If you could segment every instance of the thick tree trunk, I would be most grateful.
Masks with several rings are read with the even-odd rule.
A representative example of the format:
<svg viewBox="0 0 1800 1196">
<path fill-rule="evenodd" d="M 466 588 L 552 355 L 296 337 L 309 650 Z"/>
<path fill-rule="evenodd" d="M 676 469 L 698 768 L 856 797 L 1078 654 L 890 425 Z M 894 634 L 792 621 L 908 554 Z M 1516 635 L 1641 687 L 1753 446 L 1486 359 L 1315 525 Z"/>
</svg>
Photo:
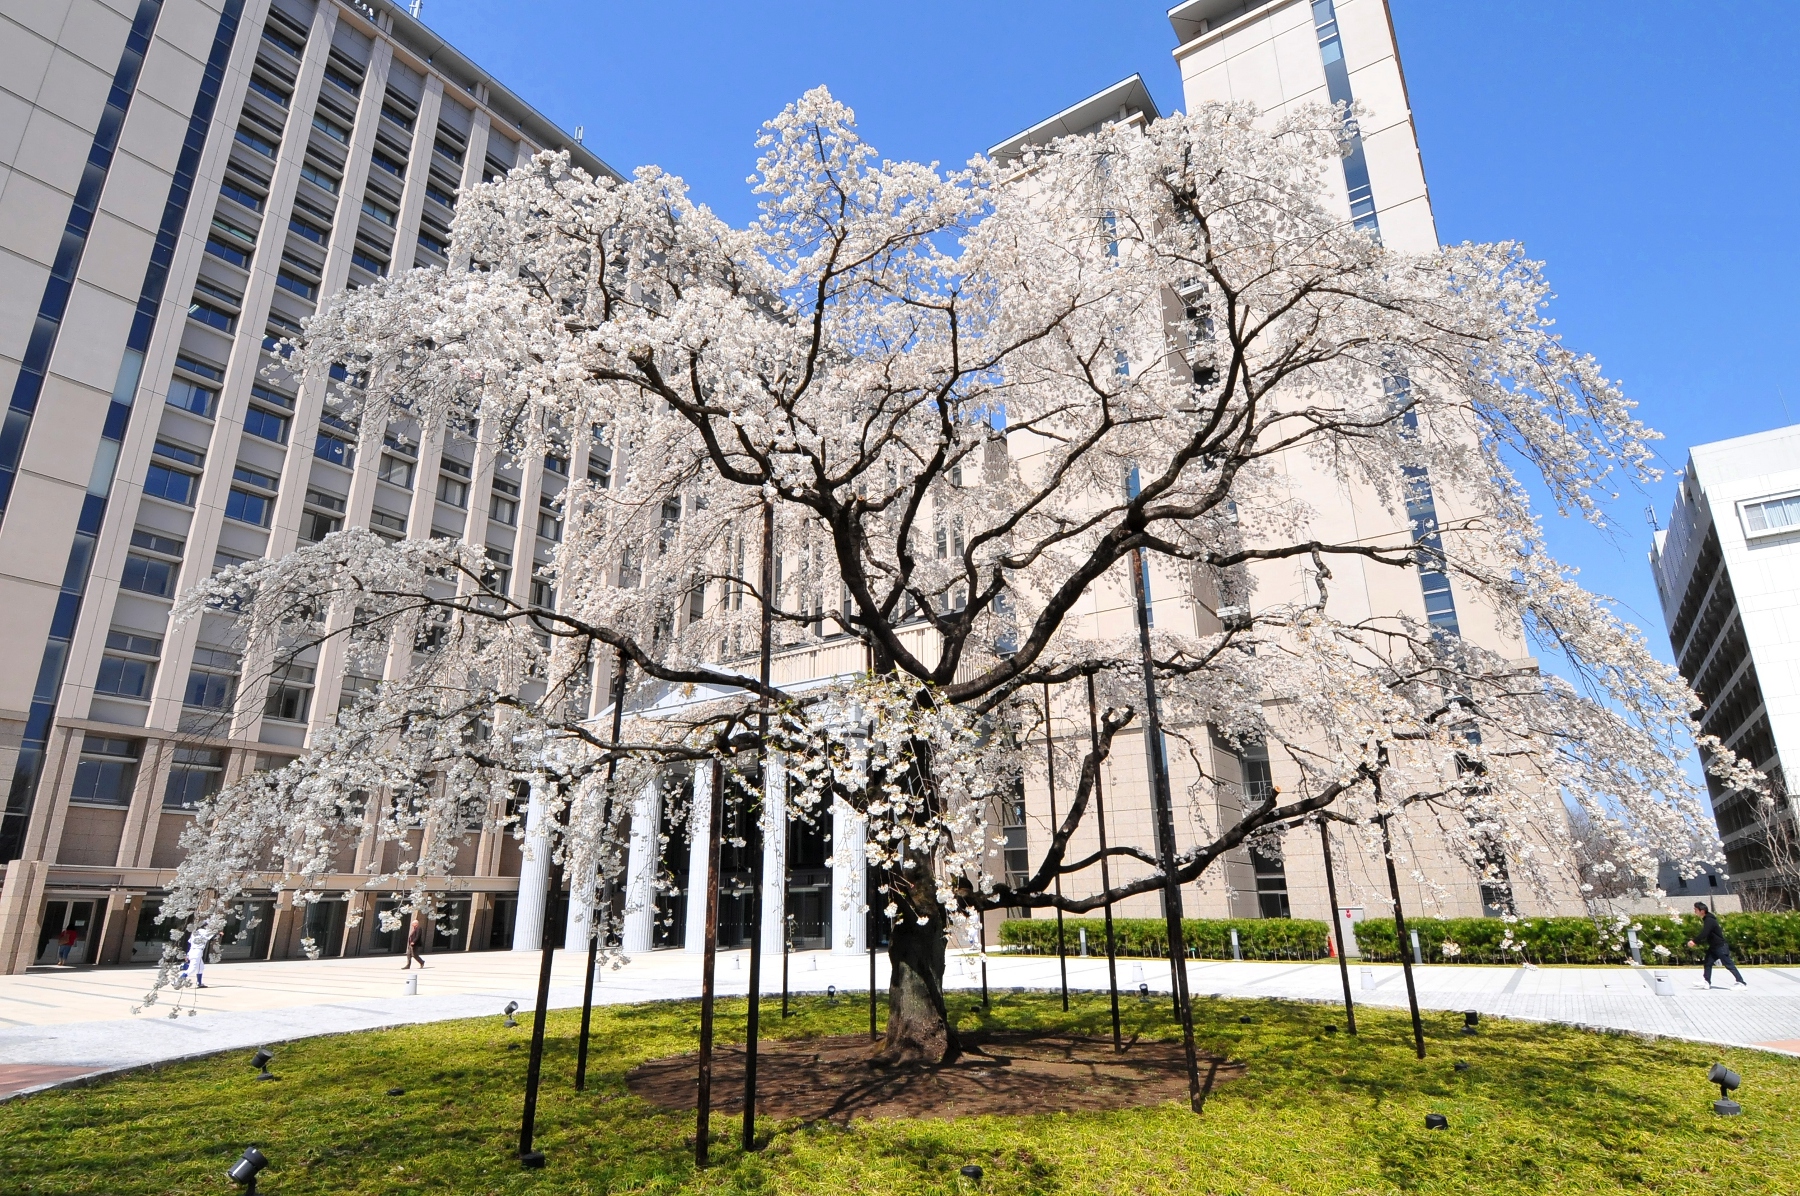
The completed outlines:
<svg viewBox="0 0 1800 1196">
<path fill-rule="evenodd" d="M 946 919 L 933 902 L 933 908 L 920 914 L 909 911 L 902 905 L 892 930 L 889 952 L 891 968 L 890 996 L 886 1039 L 871 1058 L 872 1065 L 879 1067 L 929 1066 L 952 1061 L 961 1054 L 961 1046 L 949 1023 L 943 988 L 946 957 Z"/>
</svg>

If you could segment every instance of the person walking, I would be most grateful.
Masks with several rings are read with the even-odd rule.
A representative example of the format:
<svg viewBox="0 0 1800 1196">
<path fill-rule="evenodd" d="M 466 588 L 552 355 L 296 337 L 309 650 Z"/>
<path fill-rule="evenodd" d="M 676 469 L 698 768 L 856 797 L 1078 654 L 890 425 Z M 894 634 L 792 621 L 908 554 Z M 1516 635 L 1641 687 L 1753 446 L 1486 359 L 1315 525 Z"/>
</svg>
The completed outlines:
<svg viewBox="0 0 1800 1196">
<path fill-rule="evenodd" d="M 1701 938 L 1704 942 L 1703 980 L 1695 984 L 1695 988 L 1712 989 L 1712 973 L 1715 962 L 1721 964 L 1735 977 L 1735 987 L 1748 987 L 1734 961 L 1718 919 L 1704 902 L 1695 902 L 1693 908 L 1702 918 Z M 1692 939 L 1687 941 L 1688 948 L 1696 948 L 1696 941 Z"/>
<path fill-rule="evenodd" d="M 68 966 L 70 953 L 78 940 L 78 933 L 73 926 L 68 926 L 61 931 L 58 937 L 58 966 Z"/>
<path fill-rule="evenodd" d="M 426 963 L 417 951 L 422 932 L 422 922 L 417 912 L 412 915 L 407 935 L 406 946 L 406 961 L 402 970 L 409 970 L 415 960 L 422 970 Z"/>
<path fill-rule="evenodd" d="M 206 960 L 207 950 L 211 936 L 205 928 L 197 925 L 190 933 L 188 943 L 187 960 L 182 972 L 195 988 L 207 988 L 202 979 Z"/>
</svg>

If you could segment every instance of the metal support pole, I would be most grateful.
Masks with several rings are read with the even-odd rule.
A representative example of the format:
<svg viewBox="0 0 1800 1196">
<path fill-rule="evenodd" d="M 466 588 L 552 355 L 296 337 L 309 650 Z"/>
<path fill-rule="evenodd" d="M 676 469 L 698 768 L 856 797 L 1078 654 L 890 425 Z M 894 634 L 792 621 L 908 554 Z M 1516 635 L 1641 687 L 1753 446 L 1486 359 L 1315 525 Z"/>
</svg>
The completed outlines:
<svg viewBox="0 0 1800 1196">
<path fill-rule="evenodd" d="M 1406 948 L 1407 934 L 1387 817 L 1382 815 L 1379 819 L 1381 825 L 1384 851 L 1391 893 L 1394 904 L 1397 945 L 1401 959 L 1407 990 L 1414 1034 L 1416 1055 L 1421 1060 L 1426 1056 L 1421 1019 L 1412 967 Z M 1378 776 L 1375 781 L 1377 805 L 1380 797 L 1380 784 Z"/>
<path fill-rule="evenodd" d="M 1100 767 L 1094 676 L 1090 672 L 1086 679 L 1090 728 L 1090 752 L 1096 764 L 1093 789 L 1099 838 L 1102 891 L 1110 895 L 1104 906 L 1104 916 L 1112 1026 L 1115 1052 L 1123 1051 L 1117 970 L 1116 942 L 1107 848 L 1107 836 Z"/>
<path fill-rule="evenodd" d="M 1059 825 L 1057 815 L 1055 781 L 1054 742 L 1050 724 L 1051 715 L 1050 688 L 1047 682 L 1043 685 L 1047 763 L 1047 776 L 1051 829 L 1054 836 Z M 1064 911 L 1059 905 L 1056 911 L 1057 927 L 1057 944 L 1061 982 L 1061 1002 L 1064 1013 L 1069 1010 L 1069 994 L 1066 953 Z M 1062 897 L 1060 867 L 1053 881 L 1055 894 L 1059 901 Z"/>
<path fill-rule="evenodd" d="M 1150 614 L 1145 573 L 1147 561 L 1141 549 L 1132 550 L 1131 567 L 1145 697 L 1145 743 L 1152 786 L 1152 798 L 1157 829 L 1159 865 L 1164 877 L 1164 906 L 1175 1009 L 1182 1028 L 1184 1056 L 1188 1073 L 1191 1109 L 1198 1114 L 1204 1108 L 1188 985 L 1182 919 L 1182 900 L 1177 873 L 1171 791 L 1163 757 L 1159 710 L 1155 686 L 1150 635 Z"/>
<path fill-rule="evenodd" d="M 712 765 L 712 797 L 707 849 L 708 877 L 706 887 L 696 1132 L 696 1165 L 702 1169 L 708 1165 L 709 1153 L 715 994 L 715 969 L 717 948 L 720 887 L 721 826 L 723 816 L 723 769 L 716 758 Z"/>
<path fill-rule="evenodd" d="M 742 1147 L 746 1153 L 755 1149 L 755 1110 L 760 999 L 763 863 L 763 819 L 769 764 L 767 698 L 761 698 L 764 710 L 759 717 L 759 735 L 762 765 L 756 804 L 754 843 L 751 848 L 752 882 L 750 919 L 749 986 L 745 1054 L 745 1076 Z M 763 506 L 761 581 L 761 646 L 760 679 L 766 691 L 772 676 L 772 622 L 774 575 L 774 507 L 767 499 Z"/>
<path fill-rule="evenodd" d="M 535 1017 L 530 1049 L 518 1153 L 522 1166 L 539 1169 L 545 1165 L 545 1156 L 534 1148 L 535 1119 L 540 1080 L 548 1000 L 558 928 L 553 914 L 564 881 L 565 863 L 557 858 L 547 836 L 545 850 L 553 851 L 544 900 L 540 969 L 535 1007 Z M 558 825 L 566 830 L 570 816 L 566 800 L 557 815 Z"/>
<path fill-rule="evenodd" d="M 1319 826 L 1329 897 L 1332 907 L 1331 919 L 1335 935 L 1343 991 L 1348 1033 L 1357 1034 L 1351 986 L 1349 978 L 1342 922 L 1340 918 L 1327 821 L 1321 816 Z"/>
<path fill-rule="evenodd" d="M 878 1038 L 877 1019 L 877 998 L 876 989 L 877 965 L 874 930 L 875 926 L 873 900 L 875 892 L 872 875 L 867 875 L 865 882 L 866 911 L 865 918 L 865 936 L 867 944 L 869 980 L 868 995 L 869 1035 L 872 1042 Z"/>
<path fill-rule="evenodd" d="M 596 917 L 610 905 L 610 881 L 604 885 L 604 896 L 601 902 L 591 905 L 588 923 L 589 937 L 575 1081 L 576 1092 L 584 1091 L 589 1049 L 594 980 L 600 938 L 605 922 L 596 925 Z M 613 712 L 611 741 L 616 751 L 622 737 L 622 722 L 628 661 L 621 648 L 617 656 L 613 690 Z M 616 757 L 608 761 L 606 782 L 608 789 L 602 813 L 602 835 L 611 823 L 611 786 L 616 773 Z"/>
<path fill-rule="evenodd" d="M 784 1020 L 789 1017 L 789 965 L 792 941 L 792 915 L 784 914 L 782 969 L 782 997 L 781 1015 Z"/>
</svg>

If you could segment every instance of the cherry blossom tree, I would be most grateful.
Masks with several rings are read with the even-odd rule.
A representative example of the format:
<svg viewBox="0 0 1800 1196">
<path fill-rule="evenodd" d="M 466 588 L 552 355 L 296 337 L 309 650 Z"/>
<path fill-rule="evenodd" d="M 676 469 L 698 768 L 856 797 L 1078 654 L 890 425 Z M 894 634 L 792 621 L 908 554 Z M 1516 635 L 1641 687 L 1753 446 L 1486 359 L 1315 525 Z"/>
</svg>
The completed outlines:
<svg viewBox="0 0 1800 1196">
<path fill-rule="evenodd" d="M 1124 594 L 1142 553 L 1199 611 L 1190 627 L 1154 627 L 1147 642 L 1170 743 L 1263 745 L 1301 780 L 1220 813 L 1210 764 L 1182 800 L 1194 842 L 1172 859 L 1176 882 L 1193 882 L 1230 850 L 1329 817 L 1374 846 L 1394 814 L 1420 808 L 1473 869 L 1504 859 L 1512 883 L 1547 883 L 1570 869 L 1569 808 L 1610 829 L 1620 870 L 1653 876 L 1657 857 L 1715 859 L 1718 840 L 1683 768 L 1696 700 L 1679 678 L 1545 550 L 1526 479 L 1563 512 L 1602 523 L 1612 485 L 1652 477 L 1646 430 L 1619 389 L 1550 330 L 1540 269 L 1513 244 L 1451 246 L 1422 256 L 1390 250 L 1340 216 L 1328 191 L 1344 115 L 1316 106 L 1270 117 L 1238 103 L 1058 141 L 1006 166 L 980 157 L 958 170 L 878 159 L 843 106 L 819 88 L 764 126 L 754 223 L 733 228 L 654 167 L 623 183 L 592 178 L 549 153 L 461 197 L 450 269 L 415 269 L 339 297 L 309 324 L 288 367 L 335 385 L 339 417 L 379 431 L 394 421 L 476 437 L 515 460 L 600 442 L 616 453 L 609 485 L 575 481 L 562 496 L 553 608 L 502 593 L 478 548 L 344 531 L 285 556 L 225 572 L 186 598 L 182 612 L 236 611 L 248 658 L 273 667 L 329 646 L 387 675 L 289 766 L 225 789 L 196 820 L 170 910 L 209 917 L 256 884 L 311 889 L 374 793 L 379 837 L 419 843 L 395 882 L 422 904 L 464 834 L 526 783 L 545 801 L 554 845 L 577 873 L 617 878 L 630 799 L 660 767 L 719 759 L 734 800 L 750 800 L 765 752 L 787 760 L 790 817 L 821 818 L 840 805 L 862 822 L 893 928 L 890 1021 L 881 1061 L 943 1060 L 958 1051 L 942 1000 L 945 945 L 956 924 L 1004 907 L 1085 911 L 1171 882 L 1153 844 L 1112 843 L 1110 856 L 1141 865 L 1104 892 L 1092 857 L 1069 858 L 1114 740 L 1146 718 L 1139 638 L 1082 623 L 1079 604 L 1101 590 Z M 1092 682 L 1101 708 L 1092 747 L 1058 746 L 1077 789 L 1023 882 L 999 876 L 989 814 L 1020 785 L 1045 686 Z M 1438 571 L 1468 604 L 1559 654 L 1561 677 L 1397 613 L 1360 614 L 1333 596 L 1333 568 Z M 1395 520 L 1388 535 L 1333 540 L 1283 479 L 1292 460 L 1396 513 L 1426 490 L 1454 499 L 1455 518 Z M 863 653 L 855 674 L 784 686 L 759 679 L 765 599 L 777 652 L 851 639 Z M 615 658 L 635 677 L 622 737 L 592 711 Z M 1712 766 L 1754 783 L 1719 744 Z"/>
</svg>

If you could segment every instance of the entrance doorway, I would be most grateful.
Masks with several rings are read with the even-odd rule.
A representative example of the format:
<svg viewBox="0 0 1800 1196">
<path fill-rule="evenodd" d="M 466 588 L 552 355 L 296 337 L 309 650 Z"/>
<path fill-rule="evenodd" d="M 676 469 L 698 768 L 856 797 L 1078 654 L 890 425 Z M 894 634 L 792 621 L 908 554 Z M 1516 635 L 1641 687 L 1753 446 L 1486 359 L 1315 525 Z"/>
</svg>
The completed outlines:
<svg viewBox="0 0 1800 1196">
<path fill-rule="evenodd" d="M 37 965 L 56 965 L 59 961 L 60 944 L 65 930 L 73 930 L 76 937 L 66 962 L 72 965 L 86 963 L 88 959 L 96 902 L 91 900 L 54 899 L 47 902 L 40 932 L 39 948 L 36 959 Z"/>
</svg>

